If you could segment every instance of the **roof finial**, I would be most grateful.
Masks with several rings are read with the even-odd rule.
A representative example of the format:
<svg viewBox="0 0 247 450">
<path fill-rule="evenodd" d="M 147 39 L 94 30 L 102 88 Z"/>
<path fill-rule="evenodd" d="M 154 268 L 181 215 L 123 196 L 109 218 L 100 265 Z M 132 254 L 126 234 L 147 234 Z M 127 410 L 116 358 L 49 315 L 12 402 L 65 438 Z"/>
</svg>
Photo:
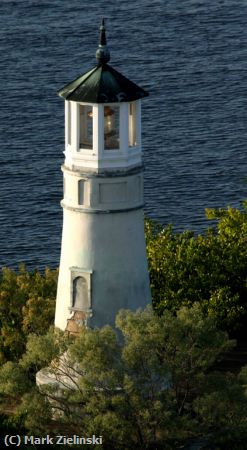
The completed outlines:
<svg viewBox="0 0 247 450">
<path fill-rule="evenodd" d="M 109 50 L 107 46 L 105 30 L 105 21 L 103 17 L 102 20 L 100 28 L 100 33 L 99 46 L 96 52 L 96 58 L 98 61 L 98 65 L 101 65 L 107 63 L 110 59 L 110 54 Z"/>
</svg>

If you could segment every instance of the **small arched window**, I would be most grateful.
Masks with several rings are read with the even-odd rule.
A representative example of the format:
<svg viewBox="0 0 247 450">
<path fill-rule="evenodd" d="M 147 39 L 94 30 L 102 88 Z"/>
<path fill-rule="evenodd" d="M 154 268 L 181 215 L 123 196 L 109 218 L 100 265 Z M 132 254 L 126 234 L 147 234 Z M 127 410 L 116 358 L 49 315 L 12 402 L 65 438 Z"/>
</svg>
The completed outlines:
<svg viewBox="0 0 247 450">
<path fill-rule="evenodd" d="M 84 186 L 85 180 L 79 180 L 78 185 L 78 203 L 79 205 L 83 205 L 84 203 Z"/>
<path fill-rule="evenodd" d="M 90 302 L 88 293 L 87 280 L 83 277 L 81 276 L 77 276 L 73 281 L 73 303 L 72 305 L 73 309 L 81 311 L 88 311 L 90 308 Z"/>
</svg>

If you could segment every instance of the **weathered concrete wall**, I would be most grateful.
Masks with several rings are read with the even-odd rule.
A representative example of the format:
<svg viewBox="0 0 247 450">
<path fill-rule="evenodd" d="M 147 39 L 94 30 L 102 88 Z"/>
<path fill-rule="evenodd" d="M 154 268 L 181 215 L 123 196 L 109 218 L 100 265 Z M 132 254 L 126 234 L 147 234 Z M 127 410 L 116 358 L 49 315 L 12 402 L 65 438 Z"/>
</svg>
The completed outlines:
<svg viewBox="0 0 247 450">
<path fill-rule="evenodd" d="M 133 310 L 146 305 L 150 302 L 150 290 L 146 256 L 142 209 L 116 213 L 85 213 L 64 209 L 64 215 L 61 258 L 58 287 L 55 325 L 64 330 L 67 324 L 67 320 L 71 315 L 69 308 L 71 301 L 71 268 L 78 268 L 82 270 L 91 271 L 91 299 L 92 317 L 89 322 L 89 326 L 100 327 L 108 323 L 114 325 L 116 313 L 122 308 L 128 308 Z"/>
</svg>

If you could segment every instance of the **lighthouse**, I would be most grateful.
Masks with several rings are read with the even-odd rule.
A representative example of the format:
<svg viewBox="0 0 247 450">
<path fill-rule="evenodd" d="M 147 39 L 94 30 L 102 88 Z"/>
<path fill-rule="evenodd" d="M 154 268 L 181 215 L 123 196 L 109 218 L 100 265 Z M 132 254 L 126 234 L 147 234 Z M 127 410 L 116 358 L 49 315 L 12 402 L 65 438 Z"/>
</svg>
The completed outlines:
<svg viewBox="0 0 247 450">
<path fill-rule="evenodd" d="M 145 307 L 151 300 L 144 231 L 143 171 L 141 137 L 141 99 L 149 94 L 109 65 L 110 55 L 106 40 L 104 20 L 101 21 L 99 45 L 96 54 L 96 66 L 62 88 L 58 93 L 65 101 L 65 160 L 62 168 L 64 183 L 64 194 L 61 203 L 63 210 L 63 225 L 60 262 L 56 304 L 55 324 L 58 328 L 76 333 L 83 324 L 90 327 L 101 327 L 106 324 L 114 326 L 117 313 L 121 308 L 134 310 Z"/>
</svg>

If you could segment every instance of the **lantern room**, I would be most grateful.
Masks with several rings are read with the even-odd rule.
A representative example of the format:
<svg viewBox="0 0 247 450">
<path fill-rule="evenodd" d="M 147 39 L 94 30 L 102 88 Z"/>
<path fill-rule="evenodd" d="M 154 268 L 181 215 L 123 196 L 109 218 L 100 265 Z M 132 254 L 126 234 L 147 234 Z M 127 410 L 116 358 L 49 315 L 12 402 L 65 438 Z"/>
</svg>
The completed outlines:
<svg viewBox="0 0 247 450">
<path fill-rule="evenodd" d="M 92 69 L 64 87 L 58 92 L 65 100 L 65 165 L 72 169 L 77 167 L 94 170 L 128 168 L 141 164 L 141 99 L 149 94 L 129 80 L 109 65 L 110 54 L 106 43 L 104 19 L 100 28 L 100 44 L 96 53 L 97 65 Z"/>
</svg>

